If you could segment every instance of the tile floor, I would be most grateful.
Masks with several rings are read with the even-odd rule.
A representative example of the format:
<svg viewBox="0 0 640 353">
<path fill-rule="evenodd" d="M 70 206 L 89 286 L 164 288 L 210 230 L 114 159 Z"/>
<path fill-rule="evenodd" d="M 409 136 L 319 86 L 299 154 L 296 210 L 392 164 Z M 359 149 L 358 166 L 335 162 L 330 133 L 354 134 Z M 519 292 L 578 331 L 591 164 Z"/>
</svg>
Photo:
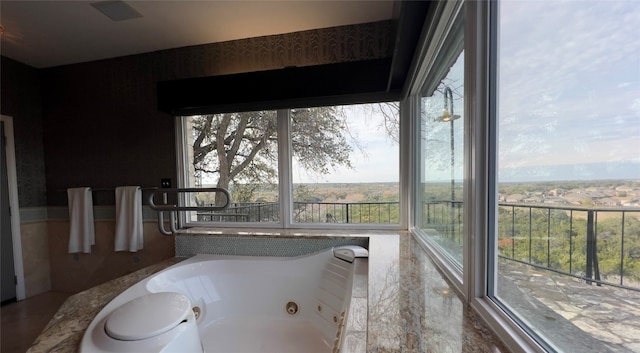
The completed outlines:
<svg viewBox="0 0 640 353">
<path fill-rule="evenodd" d="M 68 293 L 48 292 L 21 301 L 3 305 L 0 309 L 0 352 L 5 353 L 25 353 L 38 336 L 69 295 Z"/>
</svg>

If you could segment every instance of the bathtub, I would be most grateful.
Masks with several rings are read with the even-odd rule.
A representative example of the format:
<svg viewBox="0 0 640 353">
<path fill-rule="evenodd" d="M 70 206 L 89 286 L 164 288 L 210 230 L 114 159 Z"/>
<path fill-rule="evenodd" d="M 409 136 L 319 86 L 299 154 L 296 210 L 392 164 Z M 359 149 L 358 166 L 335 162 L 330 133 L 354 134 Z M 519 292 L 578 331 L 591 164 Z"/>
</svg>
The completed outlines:
<svg viewBox="0 0 640 353">
<path fill-rule="evenodd" d="M 114 340 L 106 334 L 105 323 L 121 309 L 148 296 L 169 293 L 188 298 L 191 308 L 188 318 L 177 320 L 183 323 L 192 322 L 197 331 L 203 352 L 210 353 L 284 352 L 327 353 L 343 352 L 345 328 L 348 324 L 355 265 L 357 261 L 366 261 L 367 250 L 358 246 L 344 246 L 296 257 L 260 257 L 209 255 L 202 254 L 194 256 L 153 275 L 127 289 L 103 308 L 92 321 L 82 338 L 80 352 L 113 352 L 142 351 L 157 352 L 184 351 L 184 347 L 177 343 L 173 347 L 157 343 L 163 340 L 168 342 L 174 339 L 169 332 L 147 339 L 154 344 Z"/>
</svg>

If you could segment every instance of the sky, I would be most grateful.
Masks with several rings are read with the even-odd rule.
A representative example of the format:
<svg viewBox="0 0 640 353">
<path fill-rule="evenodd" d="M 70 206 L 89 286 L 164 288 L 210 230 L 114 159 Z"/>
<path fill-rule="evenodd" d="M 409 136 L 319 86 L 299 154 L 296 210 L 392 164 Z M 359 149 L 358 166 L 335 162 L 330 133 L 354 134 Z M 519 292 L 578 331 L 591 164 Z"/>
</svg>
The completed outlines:
<svg viewBox="0 0 640 353">
<path fill-rule="evenodd" d="M 518 179 L 552 180 L 613 178 L 618 173 L 617 166 L 624 166 L 624 178 L 635 174 L 640 168 L 640 0 L 617 1 L 571 0 L 507 0 L 501 2 L 499 36 L 498 164 L 501 180 Z M 354 170 L 340 169 L 330 176 L 314 179 L 294 171 L 294 180 L 308 182 L 350 182 L 397 181 L 397 149 L 378 127 L 374 118 L 365 119 L 361 114 L 354 113 L 351 129 L 367 149 L 366 156 L 357 151 L 353 154 Z M 426 169 L 432 169 L 426 175 L 430 181 L 450 179 L 449 125 L 430 121 L 427 136 L 432 153 Z M 456 114 L 462 115 L 463 106 L 462 91 L 463 61 L 462 56 L 448 73 L 444 82 L 453 87 Z M 455 166 L 457 179 L 462 177 L 462 158 L 463 118 L 455 122 Z M 437 92 L 426 105 L 429 115 L 441 114 L 442 94 Z"/>
<path fill-rule="evenodd" d="M 300 169 L 294 161 L 292 174 L 295 183 L 355 183 L 378 182 L 399 182 L 399 145 L 391 140 L 382 126 L 383 118 L 380 114 L 375 114 L 373 109 L 366 109 L 361 106 L 344 106 L 350 132 L 353 138 L 349 141 L 353 151 L 351 157 L 352 169 L 344 167 L 334 170 L 330 175 L 320 176 L 311 175 Z"/>
<path fill-rule="evenodd" d="M 500 9 L 499 72 L 499 142 L 500 150 L 499 163 L 501 168 L 508 168 L 603 162 L 640 162 L 640 1 L 580 1 L 519 1 L 503 1 Z"/>
</svg>

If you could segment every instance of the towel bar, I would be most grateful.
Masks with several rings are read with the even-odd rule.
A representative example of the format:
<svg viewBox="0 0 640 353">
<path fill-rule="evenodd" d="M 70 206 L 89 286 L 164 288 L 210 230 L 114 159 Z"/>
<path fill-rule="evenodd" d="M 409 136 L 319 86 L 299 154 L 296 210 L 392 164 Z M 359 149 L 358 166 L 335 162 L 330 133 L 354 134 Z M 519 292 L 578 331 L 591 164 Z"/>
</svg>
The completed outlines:
<svg viewBox="0 0 640 353">
<path fill-rule="evenodd" d="M 165 188 L 152 190 L 148 197 L 148 203 L 150 208 L 158 212 L 158 227 L 160 232 L 164 235 L 171 235 L 176 233 L 181 226 L 180 219 L 176 217 L 179 211 L 218 211 L 226 209 L 231 205 L 231 196 L 227 189 L 214 187 L 215 188 Z M 226 201 L 224 205 L 218 206 L 183 206 L 176 204 L 168 204 L 168 195 L 175 195 L 179 200 L 181 193 L 183 197 L 188 193 L 194 192 L 206 192 L 221 193 L 225 195 Z M 169 212 L 169 222 L 170 230 L 166 230 L 164 223 L 164 212 Z M 156 194 L 161 194 L 163 199 L 163 204 L 158 205 L 155 201 Z M 178 227 L 175 226 L 178 222 Z"/>
</svg>

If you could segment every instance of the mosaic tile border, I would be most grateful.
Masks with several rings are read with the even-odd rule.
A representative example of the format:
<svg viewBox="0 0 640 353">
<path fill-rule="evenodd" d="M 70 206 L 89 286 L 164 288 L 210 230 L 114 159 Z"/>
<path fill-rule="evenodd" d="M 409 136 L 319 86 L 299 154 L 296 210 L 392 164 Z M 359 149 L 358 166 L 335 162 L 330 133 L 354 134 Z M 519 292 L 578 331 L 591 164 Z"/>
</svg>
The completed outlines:
<svg viewBox="0 0 640 353">
<path fill-rule="evenodd" d="M 190 236 L 175 236 L 175 252 L 177 257 L 187 257 L 199 254 L 207 254 L 253 256 L 264 256 L 287 257 L 298 256 L 308 254 L 332 247 L 347 245 L 356 245 L 368 248 L 369 241 L 368 237 L 338 238 L 334 237 L 320 238 L 309 238 L 299 237 L 293 238 L 279 237 L 255 238 L 248 236 L 244 237 L 214 236 L 201 236 L 194 235 Z"/>
</svg>

